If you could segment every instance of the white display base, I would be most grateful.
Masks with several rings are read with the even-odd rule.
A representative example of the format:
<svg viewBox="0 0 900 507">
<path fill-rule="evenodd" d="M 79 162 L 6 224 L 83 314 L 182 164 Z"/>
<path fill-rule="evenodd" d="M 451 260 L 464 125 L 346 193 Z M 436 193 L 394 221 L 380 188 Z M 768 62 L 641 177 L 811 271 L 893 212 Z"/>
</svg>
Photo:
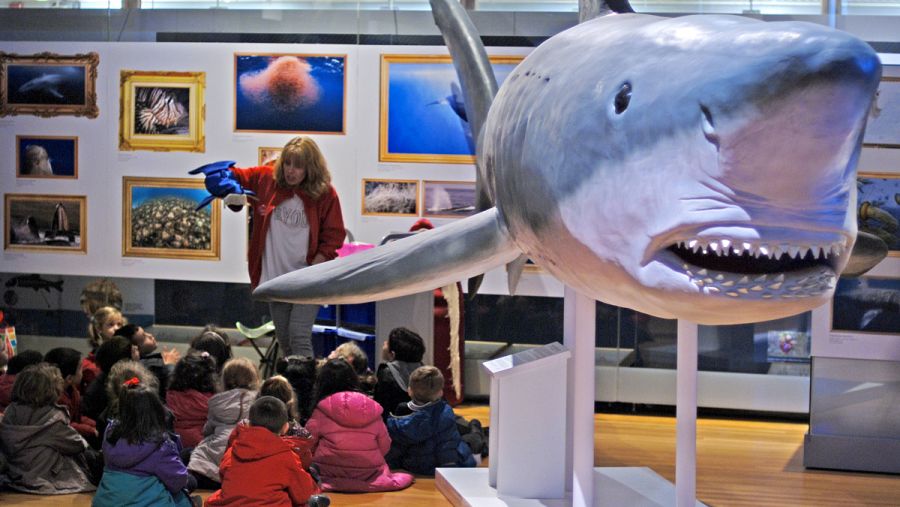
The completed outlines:
<svg viewBox="0 0 900 507">
<path fill-rule="evenodd" d="M 647 467 L 594 467 L 594 507 L 668 507 L 677 505 L 674 485 Z M 495 489 L 488 486 L 488 468 L 440 468 L 436 470 L 435 483 L 438 490 L 456 507 L 569 507 L 573 504 L 570 496 L 564 499 L 529 499 L 506 497 L 499 497 Z M 696 507 L 707 507 L 703 503 L 696 501 Z"/>
</svg>

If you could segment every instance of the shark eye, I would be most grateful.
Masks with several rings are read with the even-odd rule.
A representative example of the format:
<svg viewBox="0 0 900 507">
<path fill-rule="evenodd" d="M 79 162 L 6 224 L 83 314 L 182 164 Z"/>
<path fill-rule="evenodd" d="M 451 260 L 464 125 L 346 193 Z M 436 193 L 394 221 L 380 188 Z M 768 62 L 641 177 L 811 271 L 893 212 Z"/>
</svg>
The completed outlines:
<svg viewBox="0 0 900 507">
<path fill-rule="evenodd" d="M 614 101 L 615 113 L 617 114 L 621 114 L 628 108 L 631 98 L 632 88 L 630 82 L 624 82 L 621 86 L 615 97 Z"/>
</svg>

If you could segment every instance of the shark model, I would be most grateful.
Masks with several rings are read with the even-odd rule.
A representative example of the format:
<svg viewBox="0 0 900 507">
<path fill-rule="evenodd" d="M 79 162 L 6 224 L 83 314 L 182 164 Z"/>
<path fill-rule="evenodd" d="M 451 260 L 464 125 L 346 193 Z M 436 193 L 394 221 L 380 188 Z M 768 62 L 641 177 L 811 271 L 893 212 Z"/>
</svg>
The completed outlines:
<svg viewBox="0 0 900 507">
<path fill-rule="evenodd" d="M 513 288 L 526 256 L 583 295 L 663 318 L 683 318 L 703 324 L 731 324 L 762 321 L 800 313 L 824 304 L 832 295 L 837 278 L 846 265 L 857 234 L 855 170 L 867 117 L 882 70 L 876 54 L 866 43 L 846 33 L 804 22 L 766 22 L 729 15 L 700 15 L 671 18 L 609 11 L 550 38 L 523 60 L 493 97 L 489 79 L 478 84 L 478 65 L 489 68 L 483 49 L 466 52 L 464 39 L 447 23 L 447 13 L 461 10 L 454 0 L 431 0 L 463 83 L 470 126 L 477 135 L 480 213 L 454 223 L 348 257 L 295 271 L 260 285 L 253 294 L 259 299 L 306 303 L 357 303 L 429 290 L 506 264 Z M 474 54 L 474 62 L 458 62 L 458 54 Z"/>
</svg>

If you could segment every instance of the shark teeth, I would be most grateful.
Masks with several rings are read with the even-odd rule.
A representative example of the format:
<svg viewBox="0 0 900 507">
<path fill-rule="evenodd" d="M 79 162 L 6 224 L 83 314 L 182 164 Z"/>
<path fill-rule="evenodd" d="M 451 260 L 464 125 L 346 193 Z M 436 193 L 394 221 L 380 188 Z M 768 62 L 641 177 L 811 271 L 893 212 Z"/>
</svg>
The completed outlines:
<svg viewBox="0 0 900 507">
<path fill-rule="evenodd" d="M 712 238 L 704 237 L 678 241 L 677 247 L 697 253 L 711 254 L 717 256 L 737 256 L 748 255 L 758 259 L 777 259 L 785 255 L 792 259 L 803 259 L 809 256 L 813 259 L 827 259 L 843 255 L 847 248 L 847 241 L 843 239 L 829 244 L 800 244 L 772 243 L 760 241 L 739 241 L 727 238 Z"/>
<path fill-rule="evenodd" d="M 779 298 L 784 299 L 814 297 L 833 289 L 836 279 L 833 271 L 825 267 L 820 267 L 794 276 L 782 274 L 772 275 L 760 275 L 754 278 L 735 273 L 719 272 L 706 269 L 702 269 L 696 272 L 685 270 L 685 274 L 698 291 L 708 294 L 725 294 L 733 298 L 756 299 L 770 299 Z"/>
</svg>

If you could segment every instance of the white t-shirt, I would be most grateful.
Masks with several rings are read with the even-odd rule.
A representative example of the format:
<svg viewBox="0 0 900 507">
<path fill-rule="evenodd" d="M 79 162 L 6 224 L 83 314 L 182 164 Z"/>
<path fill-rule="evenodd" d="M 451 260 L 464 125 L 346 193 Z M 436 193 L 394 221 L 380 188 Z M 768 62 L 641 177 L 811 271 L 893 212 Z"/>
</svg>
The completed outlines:
<svg viewBox="0 0 900 507">
<path fill-rule="evenodd" d="M 308 266 L 306 259 L 309 247 L 309 233 L 310 229 L 307 216 L 304 209 L 303 202 L 295 193 L 291 198 L 284 201 L 273 210 L 265 243 L 262 259 L 262 269 L 260 283 L 267 281 L 281 275 Z"/>
</svg>

